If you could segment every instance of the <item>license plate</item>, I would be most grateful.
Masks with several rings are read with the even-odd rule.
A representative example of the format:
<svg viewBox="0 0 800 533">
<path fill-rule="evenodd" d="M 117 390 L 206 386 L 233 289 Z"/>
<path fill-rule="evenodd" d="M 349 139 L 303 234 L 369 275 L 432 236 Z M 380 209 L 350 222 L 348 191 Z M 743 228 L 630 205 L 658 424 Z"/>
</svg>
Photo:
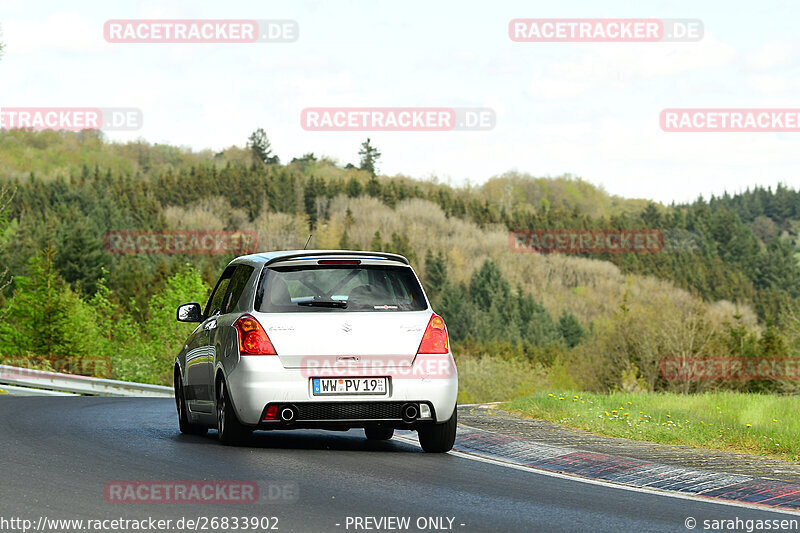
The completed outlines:
<svg viewBox="0 0 800 533">
<path fill-rule="evenodd" d="M 387 389 L 386 382 L 386 378 L 312 378 L 313 394 L 318 395 L 346 394 L 359 395 L 381 395 L 386 394 Z"/>
</svg>

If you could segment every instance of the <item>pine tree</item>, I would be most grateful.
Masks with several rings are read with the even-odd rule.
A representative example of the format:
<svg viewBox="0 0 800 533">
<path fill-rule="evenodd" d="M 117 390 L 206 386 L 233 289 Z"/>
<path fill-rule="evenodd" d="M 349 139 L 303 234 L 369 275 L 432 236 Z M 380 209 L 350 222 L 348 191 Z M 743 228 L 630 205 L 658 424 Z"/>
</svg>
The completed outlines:
<svg viewBox="0 0 800 533">
<path fill-rule="evenodd" d="M 416 263 L 417 257 L 410 244 L 406 235 L 393 232 L 391 240 L 387 247 L 387 252 L 398 254 L 404 256 L 411 264 Z"/>
<path fill-rule="evenodd" d="M 10 210 L 10 205 L 15 195 L 15 190 L 4 185 L 0 187 L 0 237 L 9 224 L 9 218 L 8 213 Z M 9 274 L 9 270 L 7 265 L 0 265 L 0 306 L 3 300 L 2 291 L 14 280 Z M 0 239 L 0 249 L 5 244 Z"/>
<path fill-rule="evenodd" d="M 359 150 L 360 162 L 360 169 L 369 172 L 374 177 L 377 173 L 377 160 L 381 157 L 381 153 L 375 147 L 371 145 L 371 141 L 368 137 L 364 143 L 362 143 L 360 152 Z"/>
<path fill-rule="evenodd" d="M 53 261 L 54 253 L 52 249 L 47 249 L 34 255 L 29 262 L 30 276 L 19 276 L 15 279 L 16 291 L 8 303 L 8 310 L 4 321 L 0 321 L 0 353 L 11 355 L 33 355 L 37 356 L 93 354 L 94 344 L 100 336 L 88 305 L 70 288 L 58 274 Z"/>
<path fill-rule="evenodd" d="M 371 251 L 384 251 L 384 244 L 379 230 L 376 230 L 373 236 L 370 247 Z"/>
<path fill-rule="evenodd" d="M 654 202 L 649 202 L 645 209 L 642 212 L 640 216 L 642 221 L 647 228 L 660 228 L 662 224 L 662 219 L 661 214 L 656 206 Z"/>
<path fill-rule="evenodd" d="M 366 187 L 366 191 L 368 195 L 374 198 L 378 198 L 382 196 L 382 187 L 376 176 L 372 175 L 368 181 Z"/>
<path fill-rule="evenodd" d="M 272 153 L 271 144 L 264 129 L 263 128 L 259 128 L 253 132 L 248 139 L 247 146 L 256 160 L 266 164 L 278 164 L 279 160 L 278 156 Z"/>
<path fill-rule="evenodd" d="M 495 263 L 487 259 L 483 264 L 473 275 L 470 281 L 469 292 L 473 301 L 480 310 L 487 311 L 491 308 L 494 299 L 499 299 L 501 304 L 505 304 L 509 301 L 511 293 L 511 287 Z"/>
<path fill-rule="evenodd" d="M 347 195 L 351 198 L 356 198 L 362 195 L 363 191 L 363 187 L 359 180 L 354 176 L 349 179 L 347 183 Z"/>
<path fill-rule="evenodd" d="M 350 240 L 348 234 L 347 230 L 345 230 L 342 235 L 340 239 L 338 248 L 341 250 L 349 250 L 353 249 L 353 245 Z"/>
<path fill-rule="evenodd" d="M 312 232 L 315 228 L 317 220 L 316 197 L 317 199 L 317 180 L 311 175 L 304 191 L 304 207 L 309 223 L 309 228 Z"/>
<path fill-rule="evenodd" d="M 344 226 L 346 230 L 351 228 L 355 223 L 356 222 L 351 209 L 348 207 L 346 210 L 344 220 Z"/>
<path fill-rule="evenodd" d="M 425 268 L 426 290 L 432 300 L 436 298 L 441 292 L 447 281 L 447 267 L 445 258 L 441 250 L 435 255 L 434 255 L 431 249 L 428 249 L 425 258 Z"/>
<path fill-rule="evenodd" d="M 576 316 L 568 310 L 564 310 L 561 315 L 558 322 L 558 326 L 561 336 L 562 336 L 567 347 L 572 348 L 581 342 L 584 335 L 584 331 Z"/>
<path fill-rule="evenodd" d="M 393 182 L 391 182 L 382 188 L 381 197 L 382 202 L 393 209 L 396 205 L 398 197 L 396 190 L 396 187 Z"/>
<path fill-rule="evenodd" d="M 102 270 L 108 267 L 108 255 L 102 250 L 102 241 L 90 228 L 88 219 L 70 213 L 71 224 L 62 226 L 59 231 L 60 235 L 58 248 L 54 258 L 54 263 L 64 280 L 71 284 L 74 290 L 90 295 L 94 294 L 97 282 L 102 275 Z"/>
<path fill-rule="evenodd" d="M 457 342 L 472 338 L 476 335 L 476 319 L 477 311 L 469 296 L 469 289 L 462 284 L 458 285 L 446 283 L 436 304 L 436 312 L 442 316 L 447 326 L 448 333 L 451 340 Z"/>
<path fill-rule="evenodd" d="M 512 298 L 506 303 L 502 303 L 496 300 L 494 305 L 501 305 L 505 308 L 516 310 L 517 322 L 519 330 L 519 337 L 525 342 L 537 346 L 545 346 L 559 341 L 561 336 L 558 326 L 548 311 L 540 302 L 536 302 L 530 294 L 524 292 L 521 288 L 517 286 L 516 298 Z M 514 315 L 509 312 L 508 322 Z"/>
</svg>

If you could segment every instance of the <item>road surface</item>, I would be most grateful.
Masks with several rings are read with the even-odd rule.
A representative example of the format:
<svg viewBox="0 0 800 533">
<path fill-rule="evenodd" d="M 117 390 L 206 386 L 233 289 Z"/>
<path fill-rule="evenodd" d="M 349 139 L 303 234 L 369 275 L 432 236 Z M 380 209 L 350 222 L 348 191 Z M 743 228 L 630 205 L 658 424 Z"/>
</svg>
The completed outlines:
<svg viewBox="0 0 800 533">
<path fill-rule="evenodd" d="M 181 435 L 178 431 L 173 399 L 79 397 L 0 397 L 0 526 L 1 531 L 12 531 L 22 522 L 1 522 L 8 519 L 29 520 L 44 530 L 51 519 L 169 519 L 174 525 L 177 520 L 219 517 L 276 517 L 278 531 L 455 531 L 459 532 L 598 531 L 688 531 L 684 523 L 689 516 L 696 521 L 696 531 L 703 531 L 703 520 L 799 520 L 798 515 L 635 491 L 555 477 L 452 455 L 425 454 L 414 444 L 397 440 L 375 443 L 366 441 L 361 430 L 345 432 L 305 431 L 256 433 L 249 447 L 234 448 L 218 445 L 214 431 L 203 437 Z M 146 480 L 174 481 L 205 480 L 255 481 L 262 491 L 256 504 L 124 504 L 107 502 L 107 483 Z M 383 517 L 406 517 L 410 522 L 378 522 Z M 270 487 L 289 487 L 287 492 L 269 495 Z M 218 525 L 214 529 L 206 522 L 207 531 L 226 531 Z"/>
</svg>

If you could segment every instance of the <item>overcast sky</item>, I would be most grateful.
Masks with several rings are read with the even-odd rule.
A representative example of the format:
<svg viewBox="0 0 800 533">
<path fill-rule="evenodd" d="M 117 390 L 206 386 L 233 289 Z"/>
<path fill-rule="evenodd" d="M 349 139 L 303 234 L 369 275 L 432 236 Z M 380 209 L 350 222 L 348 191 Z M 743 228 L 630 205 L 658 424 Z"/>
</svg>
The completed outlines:
<svg viewBox="0 0 800 533">
<path fill-rule="evenodd" d="M 624 197 L 648 197 L 664 202 L 690 200 L 701 194 L 736 192 L 754 184 L 800 186 L 800 133 L 665 133 L 659 127 L 659 112 L 666 107 L 800 108 L 800 48 L 797 37 L 800 3 L 785 2 L 475 1 L 223 1 L 70 1 L 1 0 L 0 21 L 7 50 L 0 64 L 0 107 L 49 106 L 134 107 L 143 110 L 144 126 L 136 132 L 108 132 L 112 140 L 136 139 L 214 150 L 243 143 L 251 131 L 263 126 L 283 162 L 311 151 L 344 162 L 357 162 L 359 145 L 368 135 L 383 153 L 379 171 L 421 178 L 434 176 L 454 184 L 481 183 L 510 169 L 542 177 L 571 173 Z M 702 19 L 706 33 L 699 43 L 517 43 L 508 38 L 508 23 L 513 18 L 562 18 L 625 17 Z M 110 19 L 153 19 L 291 19 L 299 23 L 300 38 L 294 43 L 186 44 L 111 44 L 103 39 L 103 23 Z M 401 132 L 314 132 L 301 129 L 300 114 L 305 107 L 488 107 L 496 110 L 497 124 L 492 131 Z"/>
</svg>

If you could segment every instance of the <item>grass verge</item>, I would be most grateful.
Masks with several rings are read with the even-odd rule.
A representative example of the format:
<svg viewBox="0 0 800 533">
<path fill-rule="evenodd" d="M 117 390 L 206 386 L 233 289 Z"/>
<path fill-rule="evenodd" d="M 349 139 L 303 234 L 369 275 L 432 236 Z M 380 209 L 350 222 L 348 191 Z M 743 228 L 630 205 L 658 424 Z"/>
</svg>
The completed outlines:
<svg viewBox="0 0 800 533">
<path fill-rule="evenodd" d="M 456 357 L 459 379 L 459 388 L 458 403 L 468 403 L 502 401 L 510 398 L 525 397 L 545 387 L 549 384 L 546 370 L 540 366 L 523 359 L 506 359 L 494 357 L 487 355 L 461 355 Z"/>
<path fill-rule="evenodd" d="M 562 392 L 535 392 L 526 397 L 510 401 L 503 407 L 527 417 L 542 419 L 590 431 L 596 434 L 665 444 L 682 445 L 771 456 L 789 461 L 800 461 L 800 419 L 796 415 L 800 400 L 794 397 L 747 393 L 721 392 L 687 395 L 667 393 L 624 393 L 596 394 L 566 391 Z"/>
</svg>

